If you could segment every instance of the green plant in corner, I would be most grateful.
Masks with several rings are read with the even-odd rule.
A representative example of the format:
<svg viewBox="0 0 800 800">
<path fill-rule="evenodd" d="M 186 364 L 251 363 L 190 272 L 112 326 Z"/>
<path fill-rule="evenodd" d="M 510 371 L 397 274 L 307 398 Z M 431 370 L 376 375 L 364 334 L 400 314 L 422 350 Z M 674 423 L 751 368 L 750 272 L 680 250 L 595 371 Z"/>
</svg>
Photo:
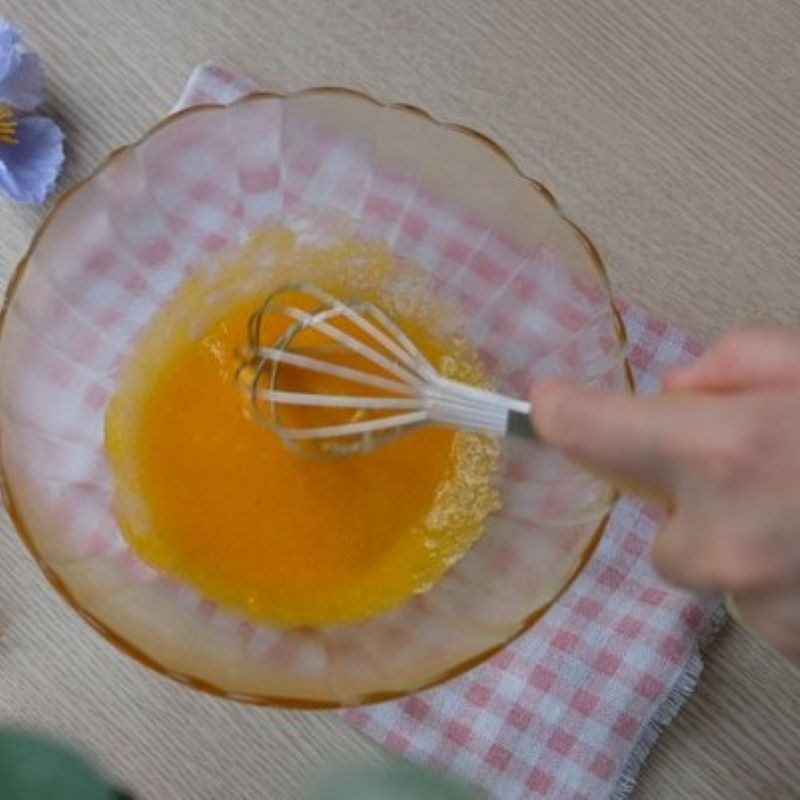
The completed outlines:
<svg viewBox="0 0 800 800">
<path fill-rule="evenodd" d="M 10 728 L 0 728 L 0 797 L 4 800 L 131 800 L 129 796 L 116 790 L 100 773 L 77 752 L 49 737 Z"/>
</svg>

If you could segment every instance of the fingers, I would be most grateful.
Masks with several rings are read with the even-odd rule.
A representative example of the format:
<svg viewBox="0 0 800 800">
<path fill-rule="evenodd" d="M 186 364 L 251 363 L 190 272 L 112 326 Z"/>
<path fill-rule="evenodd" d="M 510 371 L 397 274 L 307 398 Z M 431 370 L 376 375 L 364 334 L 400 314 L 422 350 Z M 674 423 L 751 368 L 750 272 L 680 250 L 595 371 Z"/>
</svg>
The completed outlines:
<svg viewBox="0 0 800 800">
<path fill-rule="evenodd" d="M 757 634 L 769 644 L 796 664 L 800 665 L 800 589 L 794 587 L 775 591 L 767 591 L 754 593 L 736 594 L 728 603 L 735 613 L 735 618 L 737 622 Z"/>
<path fill-rule="evenodd" d="M 729 333 L 691 365 L 672 370 L 664 375 L 662 382 L 665 389 L 670 392 L 680 391 L 715 392 L 734 391 L 796 385 L 800 384 L 800 335 L 797 330 L 763 326 L 745 328 Z"/>
<path fill-rule="evenodd" d="M 564 381 L 550 380 L 537 385 L 531 393 L 533 423 L 545 442 L 564 451 L 567 455 L 608 476 L 623 488 L 661 494 L 668 493 L 673 484 L 675 465 L 669 444 L 676 436 L 682 436 L 687 415 L 680 407 L 683 400 L 652 397 L 641 397 L 589 391 Z"/>
<path fill-rule="evenodd" d="M 670 583 L 692 591 L 708 594 L 717 594 L 734 589 L 756 591 L 774 583 L 772 577 L 778 573 L 766 564 L 764 559 L 752 554 L 751 548 L 742 545 L 741 538 L 736 531 L 736 521 L 720 522 L 720 511 L 712 507 L 704 510 L 688 508 L 684 505 L 679 506 L 655 537 L 651 551 L 651 560 L 657 572 Z"/>
<path fill-rule="evenodd" d="M 718 588 L 713 585 L 713 578 L 705 573 L 703 567 L 698 565 L 698 554 L 692 547 L 692 538 L 690 534 L 690 528 L 671 517 L 658 533 L 651 548 L 651 560 L 656 571 L 669 583 L 692 591 L 713 592 Z"/>
</svg>

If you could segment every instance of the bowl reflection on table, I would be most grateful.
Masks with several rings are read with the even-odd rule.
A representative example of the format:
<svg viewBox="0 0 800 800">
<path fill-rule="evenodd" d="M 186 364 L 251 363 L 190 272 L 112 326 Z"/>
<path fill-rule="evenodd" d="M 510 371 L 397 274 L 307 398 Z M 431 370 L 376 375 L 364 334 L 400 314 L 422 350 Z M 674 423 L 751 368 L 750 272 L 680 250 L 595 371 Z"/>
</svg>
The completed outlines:
<svg viewBox="0 0 800 800">
<path fill-rule="evenodd" d="M 523 396 L 533 381 L 556 374 L 608 389 L 626 387 L 622 328 L 613 310 L 602 265 L 588 240 L 561 214 L 548 191 L 526 179 L 496 145 L 469 131 L 436 123 L 420 111 L 404 106 L 389 107 L 345 90 L 313 90 L 289 96 L 255 95 L 228 107 L 200 107 L 179 113 L 159 125 L 136 145 L 116 152 L 95 175 L 65 195 L 41 228 L 11 284 L 0 340 L 0 455 L 6 499 L 17 528 L 49 578 L 74 607 L 123 650 L 172 677 L 215 693 L 252 702 L 322 708 L 388 698 L 431 685 L 478 663 L 535 622 L 578 573 L 600 536 L 612 499 L 609 488 L 535 442 L 507 441 L 498 482 L 503 507 L 490 517 L 483 537 L 433 588 L 393 611 L 357 624 L 318 629 L 281 629 L 226 611 L 138 560 L 122 538 L 112 511 L 113 482 L 103 451 L 104 415 L 126 355 L 147 323 L 187 276 L 237 249 L 254 232 L 270 224 L 293 228 L 303 237 L 325 236 L 327 219 L 350 218 L 356 235 L 387 242 L 396 260 L 409 260 L 423 269 L 428 291 L 460 309 L 497 390 Z"/>
</svg>

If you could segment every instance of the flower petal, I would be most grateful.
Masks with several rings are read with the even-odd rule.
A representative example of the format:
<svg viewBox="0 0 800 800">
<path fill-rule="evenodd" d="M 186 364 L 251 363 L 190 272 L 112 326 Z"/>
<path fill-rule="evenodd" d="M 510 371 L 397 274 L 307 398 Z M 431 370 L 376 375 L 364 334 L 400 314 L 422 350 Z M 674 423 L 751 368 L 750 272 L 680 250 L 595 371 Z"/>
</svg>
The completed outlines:
<svg viewBox="0 0 800 800">
<path fill-rule="evenodd" d="M 0 102 L 21 111 L 32 111 L 44 101 L 44 76 L 39 57 L 25 48 L 19 30 L 0 18 Z"/>
<path fill-rule="evenodd" d="M 14 145 L 0 144 L 0 189 L 6 192 L 14 200 L 31 203 L 42 203 L 53 188 L 64 160 L 63 132 L 51 119 L 35 116 L 20 119 L 17 129 L 18 144 Z"/>
<path fill-rule="evenodd" d="M 5 79 L 0 80 L 0 102 L 22 111 L 33 111 L 44 101 L 44 78 L 39 56 L 33 53 L 25 51 L 19 54 L 19 59 L 16 68 L 9 72 Z"/>
<path fill-rule="evenodd" d="M 21 36 L 19 30 L 1 18 L 0 19 L 0 84 L 17 69 L 20 58 Z"/>
</svg>

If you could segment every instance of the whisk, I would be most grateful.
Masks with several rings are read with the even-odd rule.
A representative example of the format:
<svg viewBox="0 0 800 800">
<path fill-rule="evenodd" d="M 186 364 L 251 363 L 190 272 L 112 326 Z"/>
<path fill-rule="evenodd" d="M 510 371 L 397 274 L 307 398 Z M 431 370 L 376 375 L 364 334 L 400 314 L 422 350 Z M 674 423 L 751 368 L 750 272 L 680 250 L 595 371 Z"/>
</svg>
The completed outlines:
<svg viewBox="0 0 800 800">
<path fill-rule="evenodd" d="M 406 431 L 428 424 L 439 424 L 473 432 L 533 437 L 529 403 L 445 377 L 432 364 L 390 316 L 369 301 L 346 302 L 306 282 L 283 285 L 268 295 L 248 322 L 248 341 L 238 377 L 248 392 L 254 418 L 278 434 L 289 447 L 331 456 L 366 452 Z"/>
</svg>

